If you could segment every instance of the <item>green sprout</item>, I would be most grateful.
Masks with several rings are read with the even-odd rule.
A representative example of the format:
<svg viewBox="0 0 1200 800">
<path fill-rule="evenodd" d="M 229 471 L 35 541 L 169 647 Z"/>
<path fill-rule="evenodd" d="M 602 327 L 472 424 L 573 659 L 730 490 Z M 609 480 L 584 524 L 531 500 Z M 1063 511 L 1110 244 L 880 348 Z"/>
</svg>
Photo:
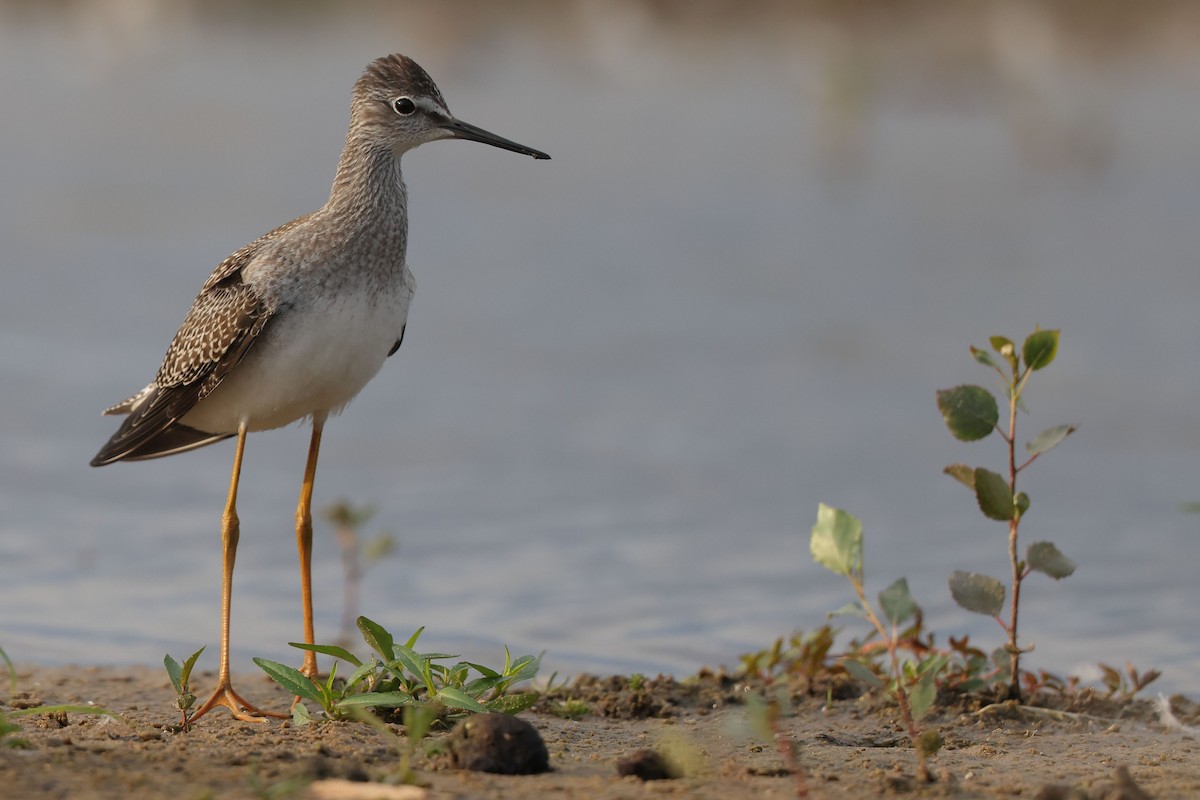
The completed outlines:
<svg viewBox="0 0 1200 800">
<path fill-rule="evenodd" d="M 177 662 L 168 654 L 164 656 L 164 665 L 177 696 L 176 703 L 182 714 L 181 728 L 185 733 L 189 730 L 191 719 L 191 710 L 197 698 L 190 688 L 190 676 L 198 659 L 206 647 L 202 647 L 184 661 L 182 665 Z"/>
<path fill-rule="evenodd" d="M 917 778 L 924 783 L 932 781 L 927 760 L 940 749 L 942 741 L 937 729 L 921 730 L 919 723 L 933 708 L 937 693 L 936 677 L 947 665 L 949 658 L 945 653 L 935 652 L 915 662 L 909 659 L 901 659 L 899 651 L 903 636 L 900 625 L 919 615 L 919 608 L 911 595 L 905 578 L 900 578 L 879 593 L 878 601 L 882 616 L 866 597 L 861 523 L 848 512 L 821 503 L 819 507 L 817 521 L 812 530 L 810 545 L 811 554 L 817 563 L 849 580 L 857 597 L 857 602 L 843 610 L 864 617 L 881 637 L 889 656 L 889 673 L 886 681 L 860 659 L 846 658 L 842 664 L 851 676 L 873 688 L 883 688 L 897 701 L 908 736 L 917 755 Z"/>
<path fill-rule="evenodd" d="M 978 441 L 995 431 L 1005 443 L 1007 452 L 1006 476 L 984 468 L 958 464 L 947 465 L 944 472 L 970 488 L 984 517 L 1007 524 L 1009 557 L 1011 568 L 1011 597 L 1007 621 L 1002 616 L 1006 590 L 1001 580 L 975 572 L 955 571 L 948 580 L 953 598 L 965 610 L 992 616 L 1008 635 L 1001 657 L 1007 655 L 1007 695 L 1012 699 L 1021 700 L 1020 656 L 1033 648 L 1022 649 L 1018 640 L 1018 618 L 1022 582 L 1033 571 L 1041 572 L 1057 580 L 1072 574 L 1077 566 L 1049 541 L 1030 544 L 1023 560 L 1018 553 L 1018 529 L 1031 504 L 1028 495 L 1018 489 L 1018 476 L 1036 460 L 1076 430 L 1074 425 L 1065 424 L 1046 429 L 1026 445 L 1026 456 L 1019 462 L 1017 456 L 1017 412 L 1024 409 L 1022 394 L 1031 375 L 1047 367 L 1057 355 L 1059 330 L 1036 330 L 1026 338 L 1019 353 L 1014 342 L 1002 336 L 991 336 L 990 343 L 1000 358 L 973 346 L 969 350 L 976 361 L 998 372 L 1008 399 L 1007 430 L 1000 428 L 1000 410 L 993 394 L 978 385 L 964 385 L 937 391 L 937 405 L 951 434 L 961 441 Z"/>
</svg>

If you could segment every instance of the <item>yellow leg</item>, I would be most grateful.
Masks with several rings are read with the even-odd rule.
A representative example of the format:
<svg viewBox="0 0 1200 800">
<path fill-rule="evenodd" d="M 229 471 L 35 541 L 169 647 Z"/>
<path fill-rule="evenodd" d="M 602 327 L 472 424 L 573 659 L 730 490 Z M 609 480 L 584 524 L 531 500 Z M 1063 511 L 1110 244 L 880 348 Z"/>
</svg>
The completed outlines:
<svg viewBox="0 0 1200 800">
<path fill-rule="evenodd" d="M 304 641 L 308 644 L 315 644 L 312 597 L 312 523 L 311 504 L 316 468 L 325 417 L 314 417 L 313 429 L 296 516 L 296 531 L 300 565 L 304 626 Z M 315 679 L 318 670 L 315 651 L 306 651 L 300 672 Z"/>
<path fill-rule="evenodd" d="M 232 579 L 240 531 L 236 508 L 236 499 L 246 435 L 246 425 L 239 426 L 235 455 L 228 496 L 222 519 L 223 574 L 222 579 L 222 625 L 218 684 L 213 694 L 189 720 L 194 721 L 219 705 L 229 709 L 235 718 L 246 721 L 265 722 L 267 716 L 287 718 L 286 715 L 262 711 L 246 701 L 233 690 L 230 679 L 229 654 Z"/>
</svg>

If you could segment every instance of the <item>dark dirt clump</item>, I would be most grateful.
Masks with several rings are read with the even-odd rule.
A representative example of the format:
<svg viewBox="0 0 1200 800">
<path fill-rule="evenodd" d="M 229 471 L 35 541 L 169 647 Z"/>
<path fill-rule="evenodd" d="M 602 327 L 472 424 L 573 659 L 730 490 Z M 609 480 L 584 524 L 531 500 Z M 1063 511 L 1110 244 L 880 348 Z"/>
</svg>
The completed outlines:
<svg viewBox="0 0 1200 800">
<path fill-rule="evenodd" d="M 536 728 L 526 720 L 498 713 L 476 714 L 459 722 L 446 738 L 452 766 L 462 769 L 508 775 L 529 775 L 549 771 L 547 748 Z"/>
</svg>

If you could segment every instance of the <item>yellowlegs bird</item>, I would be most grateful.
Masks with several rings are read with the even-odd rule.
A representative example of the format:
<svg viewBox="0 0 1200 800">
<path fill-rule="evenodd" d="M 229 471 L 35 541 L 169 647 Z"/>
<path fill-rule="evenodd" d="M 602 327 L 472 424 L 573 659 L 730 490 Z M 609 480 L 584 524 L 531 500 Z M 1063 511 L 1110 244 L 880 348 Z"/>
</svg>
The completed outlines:
<svg viewBox="0 0 1200 800">
<path fill-rule="evenodd" d="M 323 207 L 271 231 L 224 259 L 206 281 L 171 344 L 153 383 L 103 413 L 129 415 L 91 462 L 92 466 L 171 455 L 235 436 L 237 440 L 222 528 L 223 559 L 221 648 L 217 689 L 193 718 L 224 705 L 239 719 L 260 720 L 265 713 L 238 696 L 230 683 L 229 638 L 232 576 L 239 533 L 236 500 L 246 434 L 310 418 L 313 430 L 296 514 L 305 642 L 314 643 L 311 585 L 312 491 L 323 425 L 357 395 L 401 344 L 415 281 L 405 262 L 407 235 L 407 196 L 400 169 L 401 155 L 421 144 L 442 139 L 467 139 L 542 159 L 550 156 L 455 119 L 429 75 L 408 57 L 394 54 L 371 62 L 353 89 L 349 130 L 329 198 Z M 318 671 L 314 652 L 305 653 L 302 671 L 312 677 Z"/>
</svg>

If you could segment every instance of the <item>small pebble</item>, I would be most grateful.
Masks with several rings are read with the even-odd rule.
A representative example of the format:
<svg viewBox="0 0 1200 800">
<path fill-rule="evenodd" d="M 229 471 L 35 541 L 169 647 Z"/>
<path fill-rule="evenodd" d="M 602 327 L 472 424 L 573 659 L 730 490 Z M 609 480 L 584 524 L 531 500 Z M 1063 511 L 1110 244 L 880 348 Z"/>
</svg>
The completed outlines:
<svg viewBox="0 0 1200 800">
<path fill-rule="evenodd" d="M 632 752 L 617 762 L 617 773 L 622 776 L 634 776 L 644 781 L 672 779 L 680 777 L 678 771 L 656 751 L 648 749 L 643 749 Z"/>
</svg>

